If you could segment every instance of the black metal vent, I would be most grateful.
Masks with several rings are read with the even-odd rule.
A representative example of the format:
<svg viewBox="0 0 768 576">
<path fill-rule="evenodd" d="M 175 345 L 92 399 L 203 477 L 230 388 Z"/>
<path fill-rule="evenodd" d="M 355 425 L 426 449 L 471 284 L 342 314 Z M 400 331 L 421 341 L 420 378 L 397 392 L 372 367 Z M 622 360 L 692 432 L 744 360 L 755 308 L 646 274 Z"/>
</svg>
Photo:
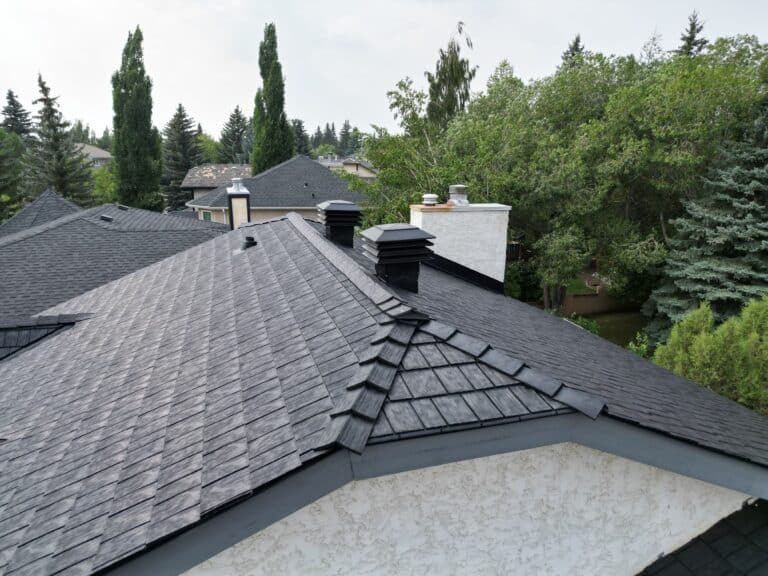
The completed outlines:
<svg viewBox="0 0 768 576">
<path fill-rule="evenodd" d="M 385 224 L 372 227 L 362 232 L 364 255 L 374 261 L 377 275 L 388 283 L 418 293 L 418 280 L 421 261 L 431 259 L 433 255 L 430 241 L 434 236 L 415 226 L 408 224 Z"/>
<path fill-rule="evenodd" d="M 332 241 L 350 247 L 353 245 L 354 230 L 355 226 L 359 226 L 361 222 L 361 208 L 356 204 L 348 201 L 336 200 L 323 202 L 317 206 L 319 219 L 325 228 L 325 236 Z"/>
<path fill-rule="evenodd" d="M 114 218 L 111 216 L 104 214 L 103 214 L 99 216 L 101 220 L 107 222 L 113 222 Z"/>
</svg>

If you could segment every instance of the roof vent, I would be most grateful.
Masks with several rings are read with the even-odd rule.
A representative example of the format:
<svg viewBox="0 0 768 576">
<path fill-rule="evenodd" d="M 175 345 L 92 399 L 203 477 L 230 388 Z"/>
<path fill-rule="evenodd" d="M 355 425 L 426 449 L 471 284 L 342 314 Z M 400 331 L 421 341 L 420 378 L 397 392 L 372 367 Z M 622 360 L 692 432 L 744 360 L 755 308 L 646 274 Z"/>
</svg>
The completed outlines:
<svg viewBox="0 0 768 576">
<path fill-rule="evenodd" d="M 323 202 L 317 206 L 319 219 L 325 228 L 325 237 L 336 243 L 349 247 L 353 246 L 354 228 L 360 225 L 361 221 L 361 208 L 356 204 L 348 201 L 336 200 Z"/>
<path fill-rule="evenodd" d="M 435 205 L 437 204 L 438 196 L 437 194 L 433 194 L 425 193 L 422 200 L 423 205 Z"/>
<path fill-rule="evenodd" d="M 448 204 L 461 205 L 468 205 L 469 203 L 467 196 L 467 186 L 463 185 L 450 185 L 449 188 L 449 197 Z"/>
<path fill-rule="evenodd" d="M 244 241 L 242 246 L 242 250 L 247 250 L 247 249 L 257 245 L 257 242 L 253 236 L 244 236 Z"/>
<path fill-rule="evenodd" d="M 104 214 L 103 214 L 99 216 L 101 220 L 107 222 L 113 222 L 114 218 L 111 216 Z"/>
<path fill-rule="evenodd" d="M 418 281 L 421 261 L 432 258 L 431 241 L 434 236 L 415 226 L 408 224 L 385 224 L 372 227 L 362 232 L 363 242 L 363 254 L 374 261 L 377 275 L 386 282 L 413 292 L 418 292 Z"/>
<path fill-rule="evenodd" d="M 127 211 L 129 207 L 121 204 L 117 204 L 117 208 L 120 210 Z"/>
</svg>

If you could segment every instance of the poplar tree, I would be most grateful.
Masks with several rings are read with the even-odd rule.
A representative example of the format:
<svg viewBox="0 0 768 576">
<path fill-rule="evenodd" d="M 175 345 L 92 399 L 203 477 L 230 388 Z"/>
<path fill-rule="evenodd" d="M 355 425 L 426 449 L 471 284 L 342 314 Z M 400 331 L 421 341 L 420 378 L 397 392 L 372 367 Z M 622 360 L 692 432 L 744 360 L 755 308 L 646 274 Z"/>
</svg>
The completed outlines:
<svg viewBox="0 0 768 576">
<path fill-rule="evenodd" d="M 112 75 L 114 117 L 113 122 L 113 155 L 118 184 L 118 197 L 121 203 L 136 207 L 159 209 L 162 205 L 162 199 L 159 193 L 159 185 L 162 168 L 160 135 L 152 123 L 152 82 L 145 70 L 142 45 L 143 35 L 138 26 L 135 31 L 129 34 L 123 51 L 120 69 Z"/>
<path fill-rule="evenodd" d="M 685 31 L 682 33 L 680 38 L 681 44 L 678 49 L 674 51 L 677 55 L 689 57 L 697 56 L 704 48 L 708 44 L 708 40 L 701 36 L 703 29 L 703 22 L 700 22 L 696 10 L 688 18 L 688 25 Z"/>
<path fill-rule="evenodd" d="M 244 146 L 244 140 L 248 125 L 248 120 L 242 113 L 238 105 L 230 115 L 222 130 L 219 143 L 219 157 L 218 161 L 222 163 L 236 163 L 240 164 L 248 162 L 249 152 Z"/>
<path fill-rule="evenodd" d="M 166 125 L 163 132 L 163 176 L 166 205 L 170 210 L 184 209 L 184 203 L 192 197 L 188 194 L 182 193 L 180 186 L 188 170 L 198 163 L 199 152 L 197 134 L 195 128 L 195 122 L 188 115 L 182 104 L 179 104 L 174 115 Z"/>
<path fill-rule="evenodd" d="M 13 91 L 9 89 L 6 96 L 6 104 L 2 111 L 4 117 L 2 125 L 3 129 L 9 132 L 15 133 L 23 139 L 29 136 L 32 132 L 32 124 L 29 113 L 24 108 L 18 100 Z"/>
<path fill-rule="evenodd" d="M 265 26 L 264 36 L 259 49 L 259 64 L 262 86 L 257 92 L 254 102 L 253 129 L 253 145 L 251 157 L 252 173 L 257 174 L 292 157 L 293 153 L 293 134 L 284 110 L 284 83 L 281 64 L 278 59 L 276 32 L 274 24 L 270 23 Z"/>
<path fill-rule="evenodd" d="M 50 96 L 50 89 L 39 74 L 38 81 L 40 96 L 34 103 L 41 105 L 37 118 L 36 138 L 34 142 L 30 141 L 28 164 L 34 190 L 38 193 L 47 188 L 52 188 L 61 195 L 82 206 L 88 206 L 92 200 L 92 178 L 89 160 L 72 139 L 69 122 L 64 121 L 57 102 L 58 98 Z"/>
<path fill-rule="evenodd" d="M 294 145 L 294 153 L 300 155 L 308 155 L 310 151 L 310 144 L 309 137 L 304 127 L 303 121 L 299 119 L 292 119 L 291 123 L 293 131 Z"/>
</svg>

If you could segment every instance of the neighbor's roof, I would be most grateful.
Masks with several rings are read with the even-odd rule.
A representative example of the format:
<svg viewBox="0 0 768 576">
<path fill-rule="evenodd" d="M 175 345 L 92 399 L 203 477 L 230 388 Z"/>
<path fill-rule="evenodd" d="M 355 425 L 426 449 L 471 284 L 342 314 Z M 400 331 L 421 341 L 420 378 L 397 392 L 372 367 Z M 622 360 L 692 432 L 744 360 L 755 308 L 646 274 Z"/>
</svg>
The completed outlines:
<svg viewBox="0 0 768 576">
<path fill-rule="evenodd" d="M 535 419 L 541 422 L 568 421 L 576 411 L 594 418 L 601 412 L 768 467 L 768 420 L 691 383 L 681 380 L 563 320 L 468 284 L 423 265 L 420 294 L 396 293 L 373 277 L 346 252 L 324 239 L 313 225 L 293 215 L 230 232 L 63 303 L 45 314 L 90 313 L 94 315 L 0 362 L 0 444 L 0 574 L 22 571 L 49 574 L 68 568 L 80 574 L 107 568 L 213 516 L 281 477 L 343 446 L 360 453 L 367 444 Z M 243 250 L 244 236 L 253 236 L 257 245 Z"/>
<path fill-rule="evenodd" d="M 194 167 L 189 170 L 181 184 L 181 188 L 214 188 L 231 183 L 231 179 L 236 177 L 245 178 L 250 177 L 251 173 L 251 166 L 248 164 L 203 164 Z"/>
<path fill-rule="evenodd" d="M 207 240 L 228 230 L 225 225 L 169 216 L 155 212 L 107 204 L 99 207 L 73 213 L 37 226 L 0 238 L 0 268 L 2 275 L 0 294 L 0 313 L 5 316 L 34 314 L 110 281 Z"/>
<path fill-rule="evenodd" d="M 310 158 L 300 155 L 275 166 L 251 178 L 244 179 L 243 184 L 250 193 L 250 203 L 252 208 L 313 208 L 318 204 L 327 200 L 347 200 L 360 203 L 362 199 L 360 195 L 349 190 L 347 183 L 331 171 Z M 227 196 L 227 186 L 223 186 L 187 203 L 188 206 L 203 208 L 224 208 L 228 207 Z"/>
<path fill-rule="evenodd" d="M 92 160 L 102 159 L 107 160 L 111 159 L 112 157 L 111 153 L 98 147 L 88 144 L 80 143 L 75 145 L 83 152 Z"/>
<path fill-rule="evenodd" d="M 758 576 L 768 574 L 768 500 L 758 500 L 747 504 L 740 510 L 719 521 L 706 531 L 675 551 L 660 558 L 644 570 L 639 576 L 700 576 L 717 574 L 737 576 Z"/>
<path fill-rule="evenodd" d="M 0 238 L 32 227 L 37 226 L 81 210 L 77 205 L 48 189 L 40 194 L 36 199 L 0 225 Z"/>
<path fill-rule="evenodd" d="M 364 159 L 355 157 L 348 157 L 343 160 L 342 164 L 347 165 L 359 165 L 373 172 L 377 172 L 376 171 L 375 167 L 368 161 Z"/>
</svg>

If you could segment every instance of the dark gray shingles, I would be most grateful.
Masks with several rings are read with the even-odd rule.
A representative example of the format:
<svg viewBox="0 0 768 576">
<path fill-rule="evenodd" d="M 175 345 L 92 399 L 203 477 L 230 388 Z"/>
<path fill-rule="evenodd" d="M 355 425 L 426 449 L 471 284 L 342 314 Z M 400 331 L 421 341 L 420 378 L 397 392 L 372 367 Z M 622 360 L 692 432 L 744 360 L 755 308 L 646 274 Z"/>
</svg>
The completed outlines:
<svg viewBox="0 0 768 576">
<path fill-rule="evenodd" d="M 62 217 L 83 210 L 78 206 L 49 189 L 43 192 L 33 201 L 0 225 L 0 238 L 18 232 L 47 223 Z"/>
</svg>

